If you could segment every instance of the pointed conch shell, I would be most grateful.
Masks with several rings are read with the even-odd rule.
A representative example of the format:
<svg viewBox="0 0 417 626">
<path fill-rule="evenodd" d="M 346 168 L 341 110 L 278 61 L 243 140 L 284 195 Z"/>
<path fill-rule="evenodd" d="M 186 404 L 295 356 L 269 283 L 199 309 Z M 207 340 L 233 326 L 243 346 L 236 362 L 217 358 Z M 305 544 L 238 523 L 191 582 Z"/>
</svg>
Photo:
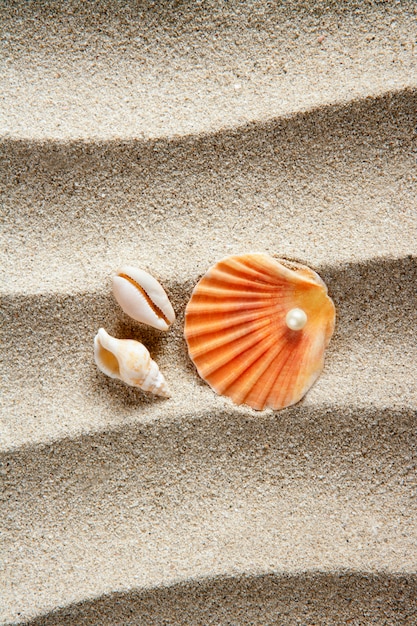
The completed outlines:
<svg viewBox="0 0 417 626">
<path fill-rule="evenodd" d="M 104 329 L 100 328 L 94 340 L 94 355 L 97 366 L 101 371 L 110 377 L 121 380 L 127 384 L 155 394 L 160 396 L 169 397 L 169 393 L 166 382 L 155 361 L 151 359 L 149 352 L 143 344 L 134 340 L 117 339 L 109 335 Z"/>
<path fill-rule="evenodd" d="M 323 368 L 325 349 L 334 331 L 335 309 L 322 279 L 308 267 L 285 261 L 279 262 L 265 254 L 247 254 L 225 258 L 211 268 L 195 287 L 185 313 L 185 335 L 190 356 L 200 375 L 217 393 L 228 396 L 237 404 L 244 403 L 259 410 L 269 407 L 276 410 L 292 405 L 299 401 L 315 382 Z"/>
<path fill-rule="evenodd" d="M 113 292 L 117 301 L 125 313 L 137 321 L 144 323 L 160 330 L 167 330 L 175 319 L 175 313 L 166 293 L 158 281 L 145 271 L 129 266 L 123 266 L 113 278 Z"/>
</svg>

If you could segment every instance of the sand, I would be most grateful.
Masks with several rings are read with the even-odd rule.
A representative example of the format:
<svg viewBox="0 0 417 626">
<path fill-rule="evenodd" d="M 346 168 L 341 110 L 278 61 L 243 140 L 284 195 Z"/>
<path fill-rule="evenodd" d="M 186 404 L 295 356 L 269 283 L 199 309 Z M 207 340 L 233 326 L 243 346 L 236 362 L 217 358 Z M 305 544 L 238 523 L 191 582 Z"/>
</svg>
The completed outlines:
<svg viewBox="0 0 417 626">
<path fill-rule="evenodd" d="M 2 378 L 1 451 L 3 470 L 3 562 L 0 623 L 41 625 L 238 624 L 415 624 L 417 617 L 416 431 L 417 427 L 417 172 L 416 149 L 417 74 L 414 2 L 292 2 L 123 2 L 3 2 L 0 14 L 3 54 L 0 119 L 2 212 Z M 188 357 L 183 336 L 184 309 L 196 281 L 220 257 L 253 250 L 303 261 L 321 273 L 337 308 L 337 323 L 322 376 L 300 404 L 280 412 L 257 412 L 216 395 L 199 379 Z M 105 377 L 94 366 L 92 347 L 99 326 L 116 336 L 143 340 L 173 389 L 170 400 L 158 399 Z M 166 288 L 178 317 L 167 334 L 139 325 L 125 316 L 111 295 L 111 275 L 122 262 L 137 265 L 154 274 Z"/>
</svg>

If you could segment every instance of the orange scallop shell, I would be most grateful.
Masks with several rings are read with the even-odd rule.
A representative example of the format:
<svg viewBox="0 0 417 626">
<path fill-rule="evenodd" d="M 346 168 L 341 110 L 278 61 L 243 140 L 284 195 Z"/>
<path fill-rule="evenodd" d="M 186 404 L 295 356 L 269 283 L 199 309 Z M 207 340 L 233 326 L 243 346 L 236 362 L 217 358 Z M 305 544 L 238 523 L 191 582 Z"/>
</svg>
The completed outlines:
<svg viewBox="0 0 417 626">
<path fill-rule="evenodd" d="M 185 335 L 190 356 L 202 378 L 218 393 L 229 397 L 237 404 L 245 404 L 259 410 L 269 407 L 275 410 L 289 406 L 299 401 L 314 383 L 322 371 L 325 349 L 334 331 L 335 309 L 332 300 L 328 297 L 326 285 L 314 271 L 305 266 L 285 261 L 279 262 L 265 254 L 246 254 L 226 258 L 211 267 L 195 287 L 185 312 Z M 285 321 L 287 312 L 295 308 L 302 308 L 307 315 L 307 322 L 302 330 L 290 330 Z"/>
</svg>

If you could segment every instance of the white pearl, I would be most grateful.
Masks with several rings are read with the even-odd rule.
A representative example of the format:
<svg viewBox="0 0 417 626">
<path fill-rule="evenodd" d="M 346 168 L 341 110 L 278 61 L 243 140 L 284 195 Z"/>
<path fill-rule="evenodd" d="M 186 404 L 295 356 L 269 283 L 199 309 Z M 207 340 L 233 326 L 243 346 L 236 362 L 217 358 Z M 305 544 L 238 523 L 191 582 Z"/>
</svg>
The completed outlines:
<svg viewBox="0 0 417 626">
<path fill-rule="evenodd" d="M 298 308 L 294 308 L 289 311 L 288 312 L 285 319 L 287 327 L 295 331 L 303 329 L 307 321 L 307 316 L 303 309 Z"/>
</svg>

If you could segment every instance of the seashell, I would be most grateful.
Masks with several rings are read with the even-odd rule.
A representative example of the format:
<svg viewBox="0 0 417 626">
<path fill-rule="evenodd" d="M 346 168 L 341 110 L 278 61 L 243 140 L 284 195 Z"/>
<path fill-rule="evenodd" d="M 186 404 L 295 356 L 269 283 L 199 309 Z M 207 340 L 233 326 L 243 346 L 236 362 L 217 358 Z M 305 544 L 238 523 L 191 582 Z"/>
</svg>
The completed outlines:
<svg viewBox="0 0 417 626">
<path fill-rule="evenodd" d="M 255 409 L 261 410 L 267 407 L 277 410 L 294 404 L 300 400 L 315 382 L 323 368 L 325 349 L 334 331 L 335 309 L 332 300 L 328 297 L 326 285 L 314 271 L 304 265 L 283 261 L 279 262 L 265 254 L 247 254 L 223 259 L 211 268 L 195 287 L 185 312 L 185 333 L 189 354 L 201 377 L 218 393 L 229 397 L 237 404 L 245 403 Z"/>
<path fill-rule="evenodd" d="M 146 347 L 138 341 L 132 340 L 118 339 L 111 336 L 101 327 L 94 340 L 94 355 L 97 366 L 102 372 L 110 377 L 121 380 L 127 384 L 155 394 L 161 396 L 170 397 L 165 379 Z"/>
<path fill-rule="evenodd" d="M 175 313 L 166 293 L 158 281 L 145 271 L 129 266 L 123 266 L 113 278 L 113 292 L 117 301 L 125 313 L 137 321 L 144 323 L 160 330 L 167 330 L 175 319 Z"/>
</svg>

